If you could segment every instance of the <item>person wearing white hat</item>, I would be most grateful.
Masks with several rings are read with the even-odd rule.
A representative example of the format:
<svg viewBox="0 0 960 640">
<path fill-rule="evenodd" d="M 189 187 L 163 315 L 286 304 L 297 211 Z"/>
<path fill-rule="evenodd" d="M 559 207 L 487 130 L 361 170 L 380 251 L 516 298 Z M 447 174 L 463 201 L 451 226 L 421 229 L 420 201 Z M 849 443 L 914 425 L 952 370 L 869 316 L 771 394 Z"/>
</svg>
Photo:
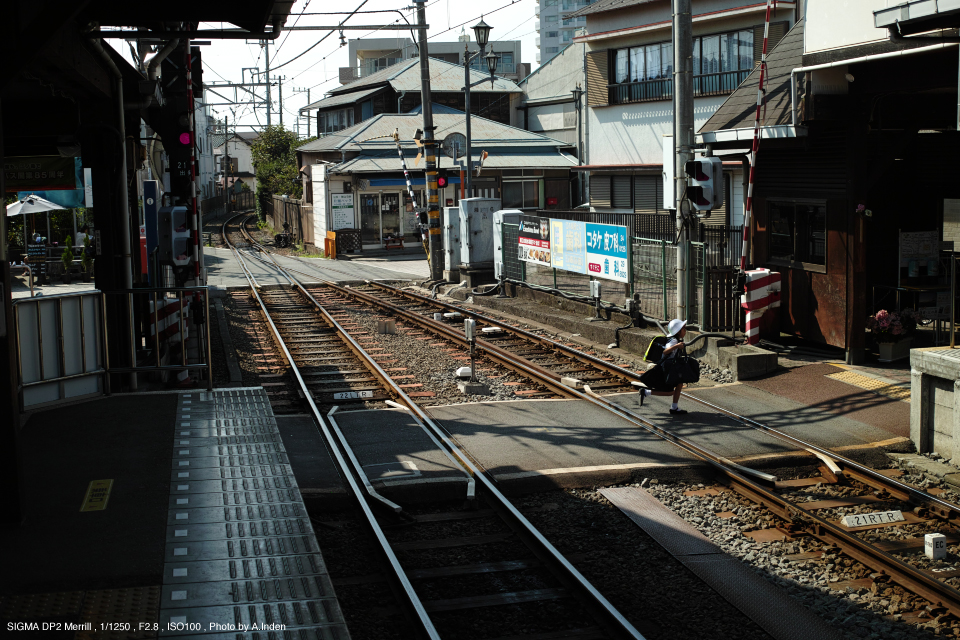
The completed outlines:
<svg viewBox="0 0 960 640">
<path fill-rule="evenodd" d="M 685 326 L 687 322 L 679 319 L 673 319 L 668 323 L 667 333 L 670 338 L 664 348 L 661 362 L 675 357 L 685 349 L 683 338 L 686 333 Z M 661 396 L 672 396 L 673 401 L 669 412 L 674 415 L 682 415 L 688 412 L 679 408 L 678 404 L 684 383 L 679 383 L 672 389 L 661 389 L 655 390 L 647 388 L 639 390 L 640 401 L 642 406 L 645 398 L 652 395 Z"/>
</svg>

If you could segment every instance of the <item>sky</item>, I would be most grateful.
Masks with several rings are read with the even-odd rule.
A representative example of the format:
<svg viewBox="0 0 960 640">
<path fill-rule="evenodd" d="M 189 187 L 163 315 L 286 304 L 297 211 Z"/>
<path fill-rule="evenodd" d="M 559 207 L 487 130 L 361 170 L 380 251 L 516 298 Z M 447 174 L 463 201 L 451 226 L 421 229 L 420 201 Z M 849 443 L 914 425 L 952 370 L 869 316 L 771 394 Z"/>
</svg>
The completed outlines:
<svg viewBox="0 0 960 640">
<path fill-rule="evenodd" d="M 271 77 L 283 76 L 283 124 L 293 130 L 298 110 L 308 104 L 306 89 L 310 89 L 310 102 L 322 99 L 325 92 L 339 87 L 339 68 L 348 66 L 348 48 L 340 46 L 339 32 L 317 31 L 282 32 L 270 47 Z M 432 41 L 445 42 L 456 41 L 461 31 L 462 22 L 473 39 L 471 26 L 480 20 L 482 6 L 484 19 L 491 27 L 490 41 L 521 40 L 521 62 L 529 63 L 536 70 L 536 0 L 489 0 L 476 4 L 462 0 L 427 0 L 426 19 L 430 27 L 428 34 Z M 302 13 L 350 11 L 362 5 L 360 11 L 391 11 L 387 13 L 355 14 L 345 24 L 364 25 L 389 24 L 401 19 L 395 11 L 400 9 L 411 23 L 417 21 L 412 2 L 388 0 L 345 0 L 342 4 L 322 0 L 296 0 L 285 26 L 317 26 L 339 24 L 346 15 L 296 15 Z M 247 44 L 242 40 L 214 40 L 203 48 L 204 83 L 214 83 L 250 80 L 250 71 L 243 73 L 243 67 L 265 69 L 264 50 L 257 44 Z M 249 125 L 266 125 L 266 113 L 262 107 L 254 111 L 248 100 L 246 104 L 210 107 L 213 116 L 218 119 L 228 116 L 231 127 L 236 122 L 241 130 L 250 130 Z M 347 40 L 365 37 L 411 37 L 409 31 L 343 31 Z M 278 85 L 271 88 L 273 106 L 272 124 L 279 122 Z M 111 39 L 109 43 L 130 61 L 130 50 L 121 39 Z M 201 23 L 201 29 L 229 28 L 234 25 L 224 23 Z M 208 92 L 205 96 L 207 103 L 222 103 L 227 101 Z M 306 135 L 306 120 L 301 119 L 300 134 Z M 232 99 L 233 89 L 224 89 L 219 92 Z M 260 99 L 264 99 L 264 87 L 259 87 Z M 302 57 L 284 65 L 302 52 Z M 238 99 L 245 100 L 241 92 Z"/>
</svg>

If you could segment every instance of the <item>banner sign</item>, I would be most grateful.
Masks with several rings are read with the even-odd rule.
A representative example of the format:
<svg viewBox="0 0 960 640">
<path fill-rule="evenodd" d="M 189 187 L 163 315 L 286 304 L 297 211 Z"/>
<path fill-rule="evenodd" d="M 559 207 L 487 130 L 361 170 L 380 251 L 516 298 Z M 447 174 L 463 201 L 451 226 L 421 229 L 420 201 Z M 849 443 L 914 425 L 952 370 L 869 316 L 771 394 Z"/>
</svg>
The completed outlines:
<svg viewBox="0 0 960 640">
<path fill-rule="evenodd" d="M 551 259 L 550 226 L 550 219 L 533 216 L 522 215 L 520 219 L 518 256 L 520 260 L 545 266 L 552 266 Z"/>
<path fill-rule="evenodd" d="M 332 227 L 334 231 L 342 229 L 351 229 L 355 227 L 355 217 L 353 193 L 331 193 Z"/>
<path fill-rule="evenodd" d="M 552 266 L 557 269 L 583 274 L 587 273 L 585 240 L 586 236 L 585 223 L 581 221 L 551 219 L 552 259 Z"/>
<path fill-rule="evenodd" d="M 64 158 L 59 156 L 12 156 L 4 159 L 3 163 L 5 180 L 5 192 L 34 191 L 73 190 L 77 188 L 75 165 L 75 159 L 71 157 Z"/>
<path fill-rule="evenodd" d="M 630 275 L 628 267 L 628 235 L 626 226 L 585 223 L 586 243 L 586 259 L 588 273 L 593 276 L 625 283 L 630 283 Z"/>
</svg>

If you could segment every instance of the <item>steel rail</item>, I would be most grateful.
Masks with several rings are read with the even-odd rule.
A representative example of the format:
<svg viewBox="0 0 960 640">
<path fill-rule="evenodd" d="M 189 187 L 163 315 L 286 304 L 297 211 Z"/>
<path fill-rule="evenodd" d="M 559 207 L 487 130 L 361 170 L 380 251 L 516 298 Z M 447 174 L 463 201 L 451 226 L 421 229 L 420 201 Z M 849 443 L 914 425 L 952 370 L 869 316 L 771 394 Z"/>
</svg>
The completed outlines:
<svg viewBox="0 0 960 640">
<path fill-rule="evenodd" d="M 953 524 L 960 526 L 960 506 L 956 505 L 892 478 L 886 476 L 841 454 L 791 435 L 737 414 L 715 404 L 685 392 L 683 396 L 726 415 L 746 426 L 762 431 L 773 437 L 803 449 L 820 458 L 826 457 L 843 466 L 843 472 L 872 487 L 890 492 L 893 496 L 929 508 L 931 512 Z M 379 282 L 367 281 L 371 286 L 429 305 L 454 311 L 538 343 L 562 352 L 566 355 L 639 383 L 641 375 L 617 365 L 607 362 L 549 338 L 537 335 L 486 315 L 450 303 L 438 301 Z"/>
<path fill-rule="evenodd" d="M 295 362 L 292 354 L 286 346 L 258 290 L 248 278 L 252 293 L 259 305 L 261 310 L 289 364 L 290 369 L 305 397 L 314 420 L 321 430 L 341 474 L 347 482 L 380 546 L 401 586 L 406 603 L 415 614 L 423 633 L 429 638 L 439 640 L 440 636 L 415 590 L 395 554 L 354 476 L 323 416 L 314 401 L 312 395 Z M 224 223 L 224 242 L 228 244 L 240 260 L 239 252 L 228 239 L 225 226 L 232 218 Z"/>
<path fill-rule="evenodd" d="M 742 466 L 739 470 L 725 466 L 727 461 L 689 441 L 685 441 L 633 412 L 592 392 L 586 387 L 588 394 L 610 411 L 675 443 L 716 467 L 733 488 L 750 499 L 763 505 L 793 525 L 800 527 L 824 542 L 838 546 L 849 556 L 886 575 L 905 588 L 960 617 L 960 591 L 936 579 L 884 552 L 812 512 L 802 508 L 742 475 Z M 960 510 L 957 506 L 916 489 L 824 448 L 808 443 L 692 396 L 687 396 L 740 421 L 744 425 L 753 427 L 844 465 L 846 474 L 905 501 L 922 502 L 934 513 L 956 514 Z M 530 337 L 538 342 L 550 344 L 563 351 L 574 351 L 570 347 L 451 304 L 437 302 L 409 292 L 403 292 L 404 296 L 432 306 L 453 309 L 516 334 Z M 630 378 L 639 379 L 637 375 L 620 367 L 599 361 L 603 366 L 615 369 Z M 424 327 L 436 322 L 422 315 L 403 310 L 406 314 L 417 315 Z M 381 283 L 369 283 L 393 293 L 398 289 Z M 359 297 L 356 289 L 342 289 L 350 295 Z M 942 515 L 955 524 L 958 516 Z M 596 359 L 586 354 L 580 354 L 593 363 Z"/>
<path fill-rule="evenodd" d="M 727 460 L 658 426 L 628 409 L 599 396 L 586 387 L 584 393 L 569 388 L 570 394 L 593 403 L 682 447 L 715 468 L 724 482 L 743 495 L 764 506 L 796 528 L 801 528 L 826 543 L 838 546 L 850 557 L 883 574 L 907 589 L 960 618 L 960 591 L 895 558 L 821 517 L 783 498 L 764 486 L 742 475 L 744 467 L 730 467 Z M 638 375 L 618 366 L 607 363 L 554 341 L 448 303 L 440 303 L 409 292 L 403 292 L 388 285 L 367 281 L 372 285 L 431 306 L 449 308 L 507 331 L 567 353 L 576 358 L 632 379 L 639 379 Z M 355 299 L 359 298 L 403 316 L 461 344 L 467 341 L 448 326 L 421 314 L 407 310 L 355 289 L 342 287 L 329 281 L 321 283 Z M 522 358 L 498 349 L 495 359 L 513 359 L 513 370 L 524 370 L 547 387 L 558 375 L 536 366 L 531 366 Z M 872 472 L 871 479 L 875 476 L 907 490 L 916 490 L 851 461 L 850 470 Z M 828 450 L 805 443 L 803 448 L 843 461 L 847 460 Z M 784 435 L 764 427 L 772 435 Z M 936 500 L 950 507 L 957 508 L 944 501 Z M 787 437 L 798 444 L 803 441 Z"/>
<path fill-rule="evenodd" d="M 415 402 L 371 359 L 369 363 L 396 387 L 397 397 L 417 417 L 430 428 L 448 451 L 456 457 L 491 498 L 490 503 L 512 529 L 525 540 L 530 548 L 540 559 L 553 568 L 558 578 L 567 586 L 579 594 L 582 602 L 588 605 L 606 631 L 619 638 L 631 638 L 635 640 L 644 640 L 644 636 L 555 548 L 497 488 L 495 479 L 484 470 L 475 465 L 470 457 L 452 439 L 449 433 L 433 420 L 431 416 Z M 302 284 L 296 281 L 294 285 L 353 343 L 352 338 Z M 533 376 L 537 373 L 525 363 L 517 363 L 518 368 L 524 371 L 525 375 Z M 274 260 L 270 258 L 279 270 L 287 270 Z M 325 282 L 321 283 L 339 288 L 337 284 Z M 557 385 L 561 390 L 572 391 L 561 385 Z M 440 324 L 443 329 L 449 330 L 448 326 Z"/>
</svg>

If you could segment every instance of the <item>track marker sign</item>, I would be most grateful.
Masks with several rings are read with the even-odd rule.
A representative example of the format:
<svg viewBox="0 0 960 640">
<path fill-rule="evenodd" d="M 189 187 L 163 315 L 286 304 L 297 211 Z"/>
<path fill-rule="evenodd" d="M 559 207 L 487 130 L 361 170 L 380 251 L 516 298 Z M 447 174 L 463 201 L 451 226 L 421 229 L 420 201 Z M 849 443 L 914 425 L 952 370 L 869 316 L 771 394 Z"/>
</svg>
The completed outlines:
<svg viewBox="0 0 960 640">
<path fill-rule="evenodd" d="M 901 510 L 892 510 L 890 511 L 877 512 L 866 514 L 847 515 L 842 518 L 841 523 L 848 528 L 859 527 L 866 527 L 906 521 Z"/>
</svg>

